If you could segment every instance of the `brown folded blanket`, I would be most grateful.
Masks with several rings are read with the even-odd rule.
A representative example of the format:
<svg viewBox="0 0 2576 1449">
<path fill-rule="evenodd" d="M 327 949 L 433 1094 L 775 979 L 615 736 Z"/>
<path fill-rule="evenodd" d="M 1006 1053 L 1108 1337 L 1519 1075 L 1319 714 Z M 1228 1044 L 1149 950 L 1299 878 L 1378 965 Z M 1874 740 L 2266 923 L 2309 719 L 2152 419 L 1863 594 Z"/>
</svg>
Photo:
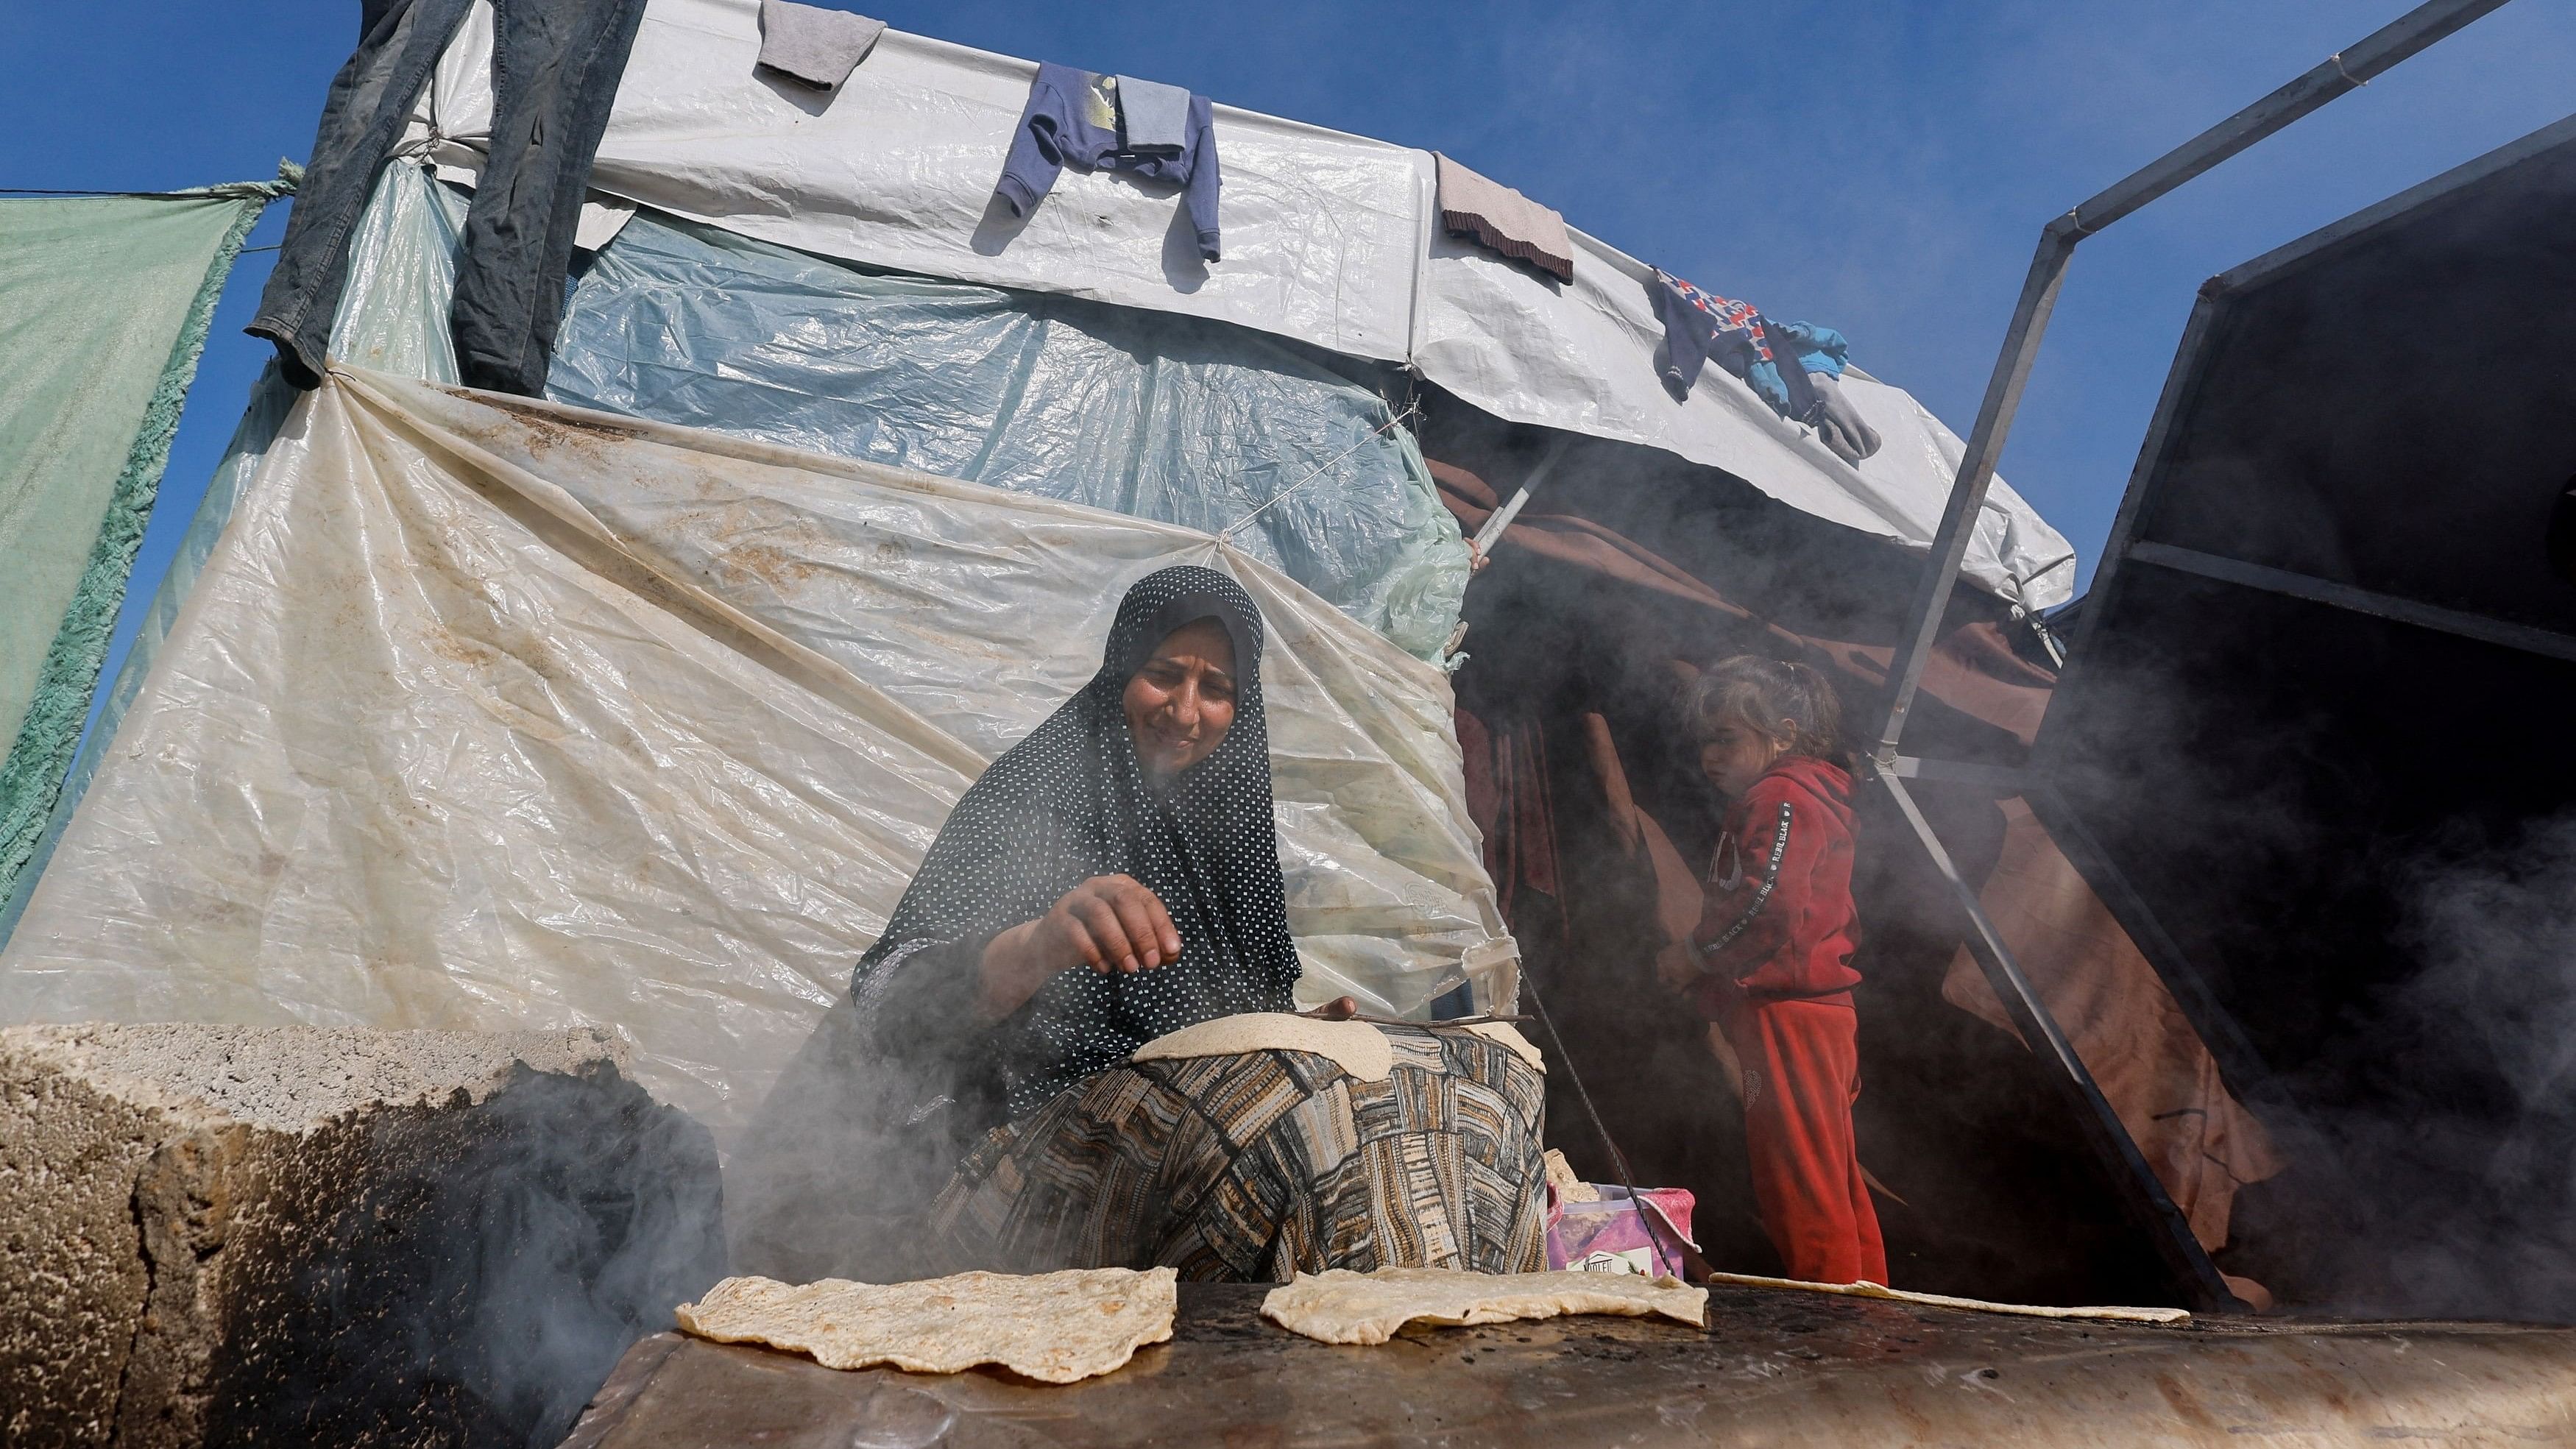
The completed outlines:
<svg viewBox="0 0 2576 1449">
<path fill-rule="evenodd" d="M 1473 171 L 1436 152 L 1437 202 L 1443 227 L 1452 235 L 1469 238 L 1502 255 L 1527 262 L 1565 282 L 1574 280 L 1571 239 L 1561 214 Z"/>
</svg>

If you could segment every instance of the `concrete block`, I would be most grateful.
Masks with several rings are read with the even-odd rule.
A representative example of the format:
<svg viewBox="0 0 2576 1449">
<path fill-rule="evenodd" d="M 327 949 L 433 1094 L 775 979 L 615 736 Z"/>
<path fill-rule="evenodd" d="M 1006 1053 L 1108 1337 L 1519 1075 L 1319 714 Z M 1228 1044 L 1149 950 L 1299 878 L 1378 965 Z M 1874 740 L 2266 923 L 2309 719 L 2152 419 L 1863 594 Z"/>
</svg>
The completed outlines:
<svg viewBox="0 0 2576 1449">
<path fill-rule="evenodd" d="M 204 1444 L 461 1445 L 553 1444 L 634 1338 L 669 1326 L 670 1310 L 724 1273 L 718 1160 L 704 1128 L 625 1078 L 621 1045 L 607 1032 L 453 1033 L 153 1024 L 0 1029 L 0 1441 L 12 1446 L 86 1445 L 188 1449 Z"/>
</svg>

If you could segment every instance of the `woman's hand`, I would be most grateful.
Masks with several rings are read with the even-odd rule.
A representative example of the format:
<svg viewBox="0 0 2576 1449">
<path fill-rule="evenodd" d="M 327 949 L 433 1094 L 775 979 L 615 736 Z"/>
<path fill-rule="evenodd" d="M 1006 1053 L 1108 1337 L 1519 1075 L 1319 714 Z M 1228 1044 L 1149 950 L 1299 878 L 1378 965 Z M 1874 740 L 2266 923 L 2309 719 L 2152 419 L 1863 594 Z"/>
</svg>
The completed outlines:
<svg viewBox="0 0 2576 1449">
<path fill-rule="evenodd" d="M 1083 966 L 1103 974 L 1149 970 L 1179 959 L 1182 941 L 1163 903 L 1148 887 L 1124 874 L 1090 878 L 1066 893 L 1042 917 L 998 934 L 986 948 L 983 961 L 981 1003 L 986 1019 L 997 1021 L 1017 1010 L 1058 972 Z"/>
<path fill-rule="evenodd" d="M 1128 875 L 1091 877 L 1061 897 L 1045 916 L 1033 923 L 1032 945 L 1050 971 L 1086 966 L 1103 974 L 1153 969 L 1179 958 L 1182 943 L 1164 905 L 1152 891 Z"/>
</svg>

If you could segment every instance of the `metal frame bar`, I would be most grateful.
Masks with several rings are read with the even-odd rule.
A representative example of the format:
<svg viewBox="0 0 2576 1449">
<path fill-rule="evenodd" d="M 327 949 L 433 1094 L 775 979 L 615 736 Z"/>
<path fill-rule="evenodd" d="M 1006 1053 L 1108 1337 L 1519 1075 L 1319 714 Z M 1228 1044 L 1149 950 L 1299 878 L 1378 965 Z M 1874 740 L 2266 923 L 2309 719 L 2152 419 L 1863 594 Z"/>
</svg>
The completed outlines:
<svg viewBox="0 0 2576 1449">
<path fill-rule="evenodd" d="M 2245 1305 L 2232 1293 L 2095 1080 L 1982 909 L 1976 889 L 1965 880 L 1893 766 L 1872 759 L 1871 768 L 1922 843 L 1935 868 L 1950 882 L 1971 923 L 1965 944 L 2016 1025 L 2025 1044 L 2057 1068 L 2052 1075 L 2096 1153 L 2118 1170 L 2123 1199 L 2197 1309 L 2242 1309 Z"/>
<path fill-rule="evenodd" d="M 2165 984 L 2217 1060 L 2223 1078 L 2237 1094 L 2279 1098 L 2269 1087 L 2272 1073 L 2233 1014 L 2219 1002 L 2216 993 L 2108 853 L 2053 784 L 2044 784 L 2022 796 L 2040 823 Z"/>
<path fill-rule="evenodd" d="M 2227 298 L 2296 270 L 2329 249 L 2547 152 L 2576 142 L 2576 117 L 2568 117 L 2246 262 L 2205 283 L 2187 325 L 2103 550 L 2103 556 L 2056 687 L 2061 696 L 2081 696 L 2087 669 L 2098 667 L 2096 638 L 2121 607 L 2131 557 L 2155 567 L 2198 562 L 2209 556 L 2185 549 L 2160 559 L 2164 545 L 2139 544 L 2144 501 L 2167 457 L 2171 433 L 2191 406 L 2202 353 L 2224 341 L 2221 323 Z M 2046 714 L 2027 758 L 2033 788 L 2023 796 L 2055 841 L 2161 978 L 2216 1060 L 2231 1091 L 2259 1109 L 2276 1134 L 2297 1138 L 2307 1170 L 2323 1175 L 2325 1194 L 2339 1193 L 2352 1174 L 2296 1101 L 2284 1093 L 2234 1014 L 2221 1004 L 2207 974 L 2173 937 L 2055 784 L 2070 720 L 2064 709 Z M 2513 626 L 2483 619 L 2458 629 L 2462 615 L 2239 561 L 2222 560 L 2225 580 L 2259 588 L 2278 582 L 2281 593 L 2499 644 L 2562 659 L 2576 640 L 2544 629 L 2529 638 Z"/>
<path fill-rule="evenodd" d="M 2505 0 L 2430 0 L 2046 224 L 1975 422 L 1900 641 L 1901 652 L 1891 679 L 1888 706 L 1876 753 L 1883 761 L 1893 759 L 1966 550 L 2076 244 L 2505 4 Z"/>
<path fill-rule="evenodd" d="M 2169 437 L 2188 408 L 2201 371 L 2195 364 L 2221 326 L 2219 299 L 2204 286 L 2185 325 L 2174 368 L 2167 377 L 2103 549 L 2102 556 L 2069 648 L 2069 662 L 2058 671 L 2057 692 L 2070 692 L 2083 673 L 2102 619 L 2116 598 L 2122 575 L 2121 564 L 2142 521 L 2140 517 L 2151 477 L 2167 449 Z M 2052 733 L 2051 723 L 2044 714 L 2031 751 L 2034 768 L 2044 771 Z"/>
<path fill-rule="evenodd" d="M 1900 756 L 1903 732 L 2033 365 L 2077 244 L 2485 15 L 2506 0 L 2430 0 L 2044 225 L 1898 641 L 1881 728 L 1867 764 L 1949 883 L 1972 923 L 1967 945 L 2029 1043 L 2043 1043 L 2089 1140 L 2125 1181 L 2127 1203 L 2197 1307 L 2241 1307 L 1981 907 L 1978 890 L 1962 876 L 1902 782 L 1906 774 L 1935 779 L 1946 766 Z M 2152 466 L 2153 442 L 2177 413 L 2180 372 L 2169 381 L 2140 471 Z M 2115 541 L 2126 549 L 2139 494 L 2135 475 L 2115 526 Z M 2186 348 L 2204 342 L 2213 312 L 2205 295 L 2186 333 Z M 2131 902 L 2159 948 L 2173 946 L 2138 899 Z M 2246 1059 L 2241 1035 L 2230 1031 L 2232 1053 Z M 2089 635 L 2100 609 L 2088 608 L 2082 632 Z M 2179 952 L 2167 949 L 2157 955 L 2179 963 Z M 2199 1005 L 2216 1008 L 2203 990 Z"/>
<path fill-rule="evenodd" d="M 2539 627 L 2490 618 L 2365 590 L 2356 586 L 2173 545 L 2151 541 L 2132 544 L 2125 556 L 2127 560 L 2359 613 L 2532 654 L 2576 662 L 2576 637 Z"/>
<path fill-rule="evenodd" d="M 1889 767 L 1898 778 L 1976 785 L 2006 795 L 2020 794 L 2032 787 L 2033 781 L 2027 770 L 1990 764 L 1899 756 Z"/>
<path fill-rule="evenodd" d="M 2576 117 L 2570 115 L 2245 262 L 2211 279 L 2205 286 L 2219 295 L 2237 292 L 2257 284 L 2268 284 L 2296 271 L 2325 251 L 2391 222 L 2406 219 L 2431 200 L 2474 185 L 2576 139 Z"/>
<path fill-rule="evenodd" d="M 1558 432 L 1509 500 L 1493 512 L 1470 541 L 1475 557 L 1485 557 L 1522 510 L 1536 489 L 1546 481 L 1570 449 L 1572 434 Z"/>
<path fill-rule="evenodd" d="M 2220 1003 L 2207 978 L 2173 938 L 2066 799 L 2053 785 L 2041 784 L 2022 798 L 2165 985 L 2218 1065 L 2223 1081 L 2239 1100 L 2256 1109 L 2276 1141 L 2292 1142 L 2312 1182 L 2309 1195 L 2332 1204 L 2358 1200 L 2351 1170 L 2332 1138 L 2320 1130 L 2305 1107 L 2285 1091 L 2233 1012 Z"/>
<path fill-rule="evenodd" d="M 2296 270 L 2327 249 L 2415 211 L 2429 201 L 2473 185 L 2550 150 L 2576 142 L 2576 116 L 2570 116 L 2238 266 L 2205 283 L 2188 322 L 2112 526 L 2058 685 L 2059 692 L 2078 692 L 2075 683 L 2084 670 L 2098 621 L 2116 612 L 2124 566 L 2140 524 L 2139 509 L 2168 450 L 2167 439 L 2191 400 L 2184 395 L 2186 382 L 2198 375 L 2197 359 L 2215 340 L 2223 300 Z M 2032 752 L 2034 773 L 2046 773 L 2055 723 L 2045 718 Z"/>
</svg>

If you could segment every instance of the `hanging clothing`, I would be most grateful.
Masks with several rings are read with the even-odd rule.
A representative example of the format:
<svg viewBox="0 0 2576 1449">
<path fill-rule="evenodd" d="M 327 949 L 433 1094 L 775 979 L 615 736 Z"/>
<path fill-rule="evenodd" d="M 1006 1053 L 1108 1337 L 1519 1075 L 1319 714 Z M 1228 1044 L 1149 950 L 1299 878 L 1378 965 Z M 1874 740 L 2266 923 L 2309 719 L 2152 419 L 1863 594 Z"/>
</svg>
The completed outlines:
<svg viewBox="0 0 2576 1449">
<path fill-rule="evenodd" d="M 1300 966 L 1286 923 L 1259 666 L 1263 625 L 1254 603 L 1231 578 L 1205 567 L 1177 566 L 1151 574 L 1129 589 L 1116 615 L 1101 669 L 1078 694 L 987 768 L 950 814 L 878 941 L 861 959 L 852 984 L 863 1022 L 886 1053 L 903 1061 L 963 1063 L 996 1074 L 983 1085 L 962 1082 L 944 1094 L 963 1104 L 999 1102 L 1001 1117 L 1022 1117 L 1156 1037 L 1221 1015 L 1289 1009 Z M 1023 1007 L 996 1026 L 978 1024 L 973 1009 L 984 948 L 996 934 L 1040 917 L 1083 880 L 1115 873 L 1131 876 L 1161 899 L 1184 945 L 1177 961 L 1131 974 L 1072 969 L 1053 975 Z M 1158 788 L 1146 781 L 1121 702 L 1129 680 L 1170 632 L 1200 619 L 1217 619 L 1233 642 L 1237 688 L 1233 723 L 1211 753 Z"/>
<path fill-rule="evenodd" d="M 783 0 L 760 0 L 761 45 L 755 66 L 827 93 L 840 87 L 888 29 L 886 22 L 850 12 Z"/>
<path fill-rule="evenodd" d="M 1748 1164 L 1759 1217 L 1789 1276 L 1814 1283 L 1889 1282 L 1881 1231 L 1859 1162 L 1852 1113 L 1859 1090 L 1855 1011 L 1849 1004 L 1793 999 L 1764 1001 L 1738 996 L 1717 1022 L 1741 1067 Z"/>
<path fill-rule="evenodd" d="M 314 142 L 258 312 L 245 330 L 277 345 L 281 373 L 296 387 L 308 390 L 318 386 L 348 267 L 349 238 L 372 192 L 377 173 L 402 133 L 415 103 L 458 25 L 470 8 L 470 0 L 373 0 L 363 9 L 360 41 L 328 88 Z"/>
<path fill-rule="evenodd" d="M 1776 411 L 1796 422 L 1813 422 L 1821 401 L 1806 374 L 1815 373 L 1840 378 L 1846 364 L 1849 343 L 1837 330 L 1808 323 L 1779 323 L 1766 318 L 1749 304 L 1714 294 L 1659 269 L 1655 273 L 1654 304 L 1665 333 L 1667 359 L 1663 376 L 1684 393 L 1696 384 L 1706 362 L 1713 361 L 1746 383 Z"/>
<path fill-rule="evenodd" d="M 1875 454 L 1883 443 L 1880 435 L 1841 388 L 1839 376 L 1809 370 L 1807 380 L 1817 397 L 1817 406 L 1808 419 L 1827 448 L 1847 462 L 1855 464 Z"/>
<path fill-rule="evenodd" d="M 462 232 L 450 318 L 461 380 L 467 385 L 531 396 L 541 393 L 562 308 L 575 232 L 593 161 L 644 9 L 644 0 L 495 0 L 492 75 L 495 97 L 488 155 Z M 257 315 L 246 330 L 278 345 L 281 371 L 300 388 L 317 387 L 346 274 L 349 236 L 440 55 L 469 7 L 469 0 L 375 0 L 365 8 L 362 39 L 329 90 L 303 184 Z"/>
<path fill-rule="evenodd" d="M 1115 1067 L 1058 1096 L 1033 1117 L 996 1130 L 966 1161 L 931 1210 L 931 1238 L 941 1267 L 1041 1273 L 1066 1268 L 1171 1266 L 1192 1280 L 1277 1281 L 1334 1268 L 1433 1267 L 1485 1273 L 1535 1272 L 1543 1266 L 1544 1208 L 1542 1153 L 1544 1077 L 1514 1049 L 1460 1027 L 1382 1026 L 1394 1060 L 1383 1080 L 1356 1078 L 1326 1056 L 1280 1048 Z"/>
<path fill-rule="evenodd" d="M 1562 215 L 1452 160 L 1436 151 L 1437 204 L 1443 228 L 1452 235 L 1468 238 L 1501 255 L 1526 262 L 1564 283 L 1574 281 L 1573 247 Z"/>
<path fill-rule="evenodd" d="M 1720 1002 L 1738 992 L 1758 1000 L 1803 999 L 1849 1004 L 1859 973 L 1850 966 L 1859 933 L 1851 886 L 1855 846 L 1850 775 L 1838 766 L 1810 756 L 1788 755 L 1776 762 L 1730 808 L 1712 867 L 1706 906 L 1692 940 L 1702 967 L 1702 1014 L 1715 1019 Z"/>
<path fill-rule="evenodd" d="M 1218 211 L 1220 174 L 1209 100 L 1203 95 L 1190 95 L 1182 149 L 1175 153 L 1157 150 L 1136 153 L 1121 148 L 1116 79 L 1044 62 L 1039 67 L 996 188 L 1016 217 L 1026 217 L 1068 164 L 1081 171 L 1111 169 L 1146 179 L 1179 183 L 1202 259 L 1218 261 L 1221 253 Z"/>
<path fill-rule="evenodd" d="M 541 396 L 565 299 L 578 222 L 593 163 L 645 8 L 644 0 L 495 0 L 494 111 L 488 153 L 463 229 L 450 322 L 463 384 L 526 396 Z"/>
<path fill-rule="evenodd" d="M 1129 152 L 1176 154 L 1189 146 L 1189 92 L 1183 88 L 1123 75 L 1113 77 L 1122 149 Z"/>
</svg>

